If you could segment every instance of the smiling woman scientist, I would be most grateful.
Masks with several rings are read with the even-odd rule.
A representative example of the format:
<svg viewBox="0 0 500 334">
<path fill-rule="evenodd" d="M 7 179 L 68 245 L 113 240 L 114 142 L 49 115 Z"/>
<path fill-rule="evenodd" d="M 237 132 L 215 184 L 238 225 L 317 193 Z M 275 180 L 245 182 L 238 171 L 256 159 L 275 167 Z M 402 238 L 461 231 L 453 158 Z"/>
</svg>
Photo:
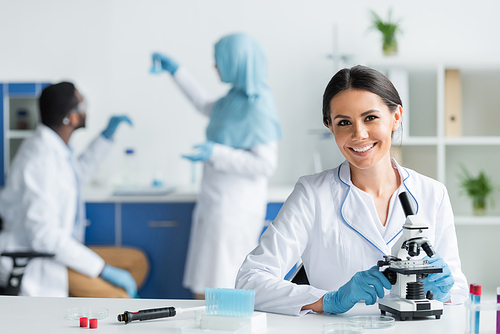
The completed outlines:
<svg viewBox="0 0 500 334">
<path fill-rule="evenodd" d="M 262 230 L 266 213 L 268 177 L 274 173 L 277 165 L 277 141 L 282 138 L 272 93 L 266 82 L 267 72 L 266 59 L 262 46 L 249 36 L 241 33 L 223 37 L 215 46 L 215 61 L 221 80 L 232 85 L 227 95 L 217 100 L 208 97 L 186 69 L 177 65 L 171 58 L 161 54 L 153 54 L 153 62 L 161 61 L 161 68 L 170 72 L 178 85 L 199 111 L 209 117 L 210 121 L 206 130 L 207 142 L 198 146 L 199 153 L 185 157 L 191 160 L 204 162 L 203 178 L 194 214 L 184 278 L 184 286 L 190 289 L 196 297 L 202 299 L 205 287 L 216 288 L 233 288 L 238 270 L 247 254 L 257 245 L 259 236 Z"/>
<path fill-rule="evenodd" d="M 403 113 L 400 97 L 391 82 L 379 72 L 363 66 L 357 66 L 350 69 L 343 69 L 332 78 L 323 95 L 323 121 L 333 134 L 336 142 L 346 161 L 336 168 L 313 175 L 301 177 L 276 218 L 263 235 L 259 246 L 248 255 L 239 272 L 236 287 L 256 290 L 255 308 L 262 311 L 299 315 L 312 311 L 334 313 L 344 313 L 362 300 L 368 305 L 384 296 L 384 288 L 391 289 L 391 284 L 375 265 L 385 255 L 391 255 L 391 248 L 400 237 L 405 216 L 397 197 L 402 191 L 408 192 L 417 213 L 429 223 L 429 239 L 439 255 L 429 259 L 430 263 L 443 268 L 443 273 L 431 274 L 423 280 L 425 290 L 432 290 L 435 299 L 445 302 L 461 303 L 467 296 L 467 281 L 461 270 L 452 210 L 446 188 L 440 183 L 399 165 L 390 155 L 392 133 L 400 126 Z M 284 280 L 284 276 L 301 256 L 311 286 L 297 285 Z"/>
</svg>

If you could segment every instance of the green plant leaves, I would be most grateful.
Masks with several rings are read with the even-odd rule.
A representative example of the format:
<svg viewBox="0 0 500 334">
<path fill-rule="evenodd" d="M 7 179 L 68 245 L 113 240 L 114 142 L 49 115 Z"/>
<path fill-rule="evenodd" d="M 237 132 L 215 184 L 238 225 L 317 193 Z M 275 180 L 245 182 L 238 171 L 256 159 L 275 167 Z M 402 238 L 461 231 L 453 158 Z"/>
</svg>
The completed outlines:
<svg viewBox="0 0 500 334">
<path fill-rule="evenodd" d="M 400 21 L 392 21 L 392 10 L 390 8 L 387 21 L 385 21 L 375 12 L 371 9 L 372 19 L 372 28 L 377 30 L 381 32 L 383 36 L 383 41 L 390 41 L 394 39 L 397 32 L 401 32 L 400 25 Z"/>
<path fill-rule="evenodd" d="M 469 197 L 471 197 L 474 203 L 479 203 L 484 202 L 487 197 L 491 195 L 495 187 L 493 185 L 491 181 L 484 171 L 480 171 L 477 177 L 472 176 L 470 172 L 466 169 L 464 165 L 461 165 L 461 167 L 463 174 L 458 176 L 460 183 L 460 187 L 466 192 Z"/>
</svg>

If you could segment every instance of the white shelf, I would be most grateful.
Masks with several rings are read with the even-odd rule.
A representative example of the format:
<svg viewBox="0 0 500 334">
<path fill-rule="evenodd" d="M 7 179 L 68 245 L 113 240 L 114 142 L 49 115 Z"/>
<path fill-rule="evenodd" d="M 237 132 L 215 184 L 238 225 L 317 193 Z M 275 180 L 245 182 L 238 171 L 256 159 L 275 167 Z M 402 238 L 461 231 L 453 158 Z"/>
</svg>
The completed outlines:
<svg viewBox="0 0 500 334">
<path fill-rule="evenodd" d="M 34 134 L 35 130 L 8 130 L 6 134 L 6 137 L 12 139 L 25 139 L 29 137 Z"/>
<path fill-rule="evenodd" d="M 439 143 L 439 139 L 436 137 L 414 137 L 411 136 L 407 137 L 403 137 L 402 141 L 402 145 L 405 146 L 411 146 L 430 145 L 436 145 Z M 396 140 L 395 143 L 397 145 L 399 140 Z"/>
<path fill-rule="evenodd" d="M 389 56 L 381 58 L 372 58 L 368 61 L 360 60 L 360 64 L 366 64 L 372 67 L 388 67 L 392 68 L 397 67 L 402 67 L 411 70 L 418 70 L 424 68 L 436 68 L 439 66 L 444 66 L 447 68 L 460 68 L 466 70 L 496 70 L 500 69 L 500 62 L 498 58 L 484 58 L 482 55 L 480 61 L 476 58 L 467 58 L 453 57 L 453 59 L 446 59 L 433 56 L 433 58 Z"/>
<path fill-rule="evenodd" d="M 500 216 L 456 216 L 455 219 L 455 225 L 500 225 Z"/>
<path fill-rule="evenodd" d="M 439 144 L 460 146 L 461 145 L 500 145 L 500 136 L 474 136 L 452 137 L 446 137 L 442 138 L 434 137 L 410 137 L 412 136 L 403 138 L 402 145 L 406 146 L 429 145 L 437 145 Z M 398 143 L 398 139 L 395 142 L 396 146 Z"/>
<path fill-rule="evenodd" d="M 459 137 L 453 138 L 449 137 L 444 139 L 446 145 L 500 145 L 500 137 L 495 136 L 483 137 L 470 136 L 470 137 L 465 136 L 463 137 Z"/>
</svg>

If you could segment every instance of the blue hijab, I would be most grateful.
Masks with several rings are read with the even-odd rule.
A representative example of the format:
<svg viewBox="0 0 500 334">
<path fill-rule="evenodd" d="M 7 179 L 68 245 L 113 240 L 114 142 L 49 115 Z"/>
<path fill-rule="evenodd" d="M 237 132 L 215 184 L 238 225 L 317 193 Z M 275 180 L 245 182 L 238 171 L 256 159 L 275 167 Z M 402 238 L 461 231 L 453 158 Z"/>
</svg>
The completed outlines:
<svg viewBox="0 0 500 334">
<path fill-rule="evenodd" d="M 254 146 L 281 139 L 281 131 L 272 93 L 266 83 L 267 71 L 266 58 L 262 47 L 248 35 L 240 33 L 227 36 L 221 39 L 215 46 L 215 59 L 221 78 L 223 82 L 233 84 L 227 95 L 216 101 L 213 108 L 209 124 L 206 130 L 207 139 L 222 144 L 241 149 L 248 149 Z"/>
</svg>

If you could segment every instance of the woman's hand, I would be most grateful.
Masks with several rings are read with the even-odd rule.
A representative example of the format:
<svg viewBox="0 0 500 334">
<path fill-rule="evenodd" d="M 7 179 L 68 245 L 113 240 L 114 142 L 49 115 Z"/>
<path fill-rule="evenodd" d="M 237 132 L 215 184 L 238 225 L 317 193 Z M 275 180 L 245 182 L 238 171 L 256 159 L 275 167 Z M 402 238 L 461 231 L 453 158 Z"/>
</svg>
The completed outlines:
<svg viewBox="0 0 500 334">
<path fill-rule="evenodd" d="M 385 295 L 384 288 L 391 290 L 392 286 L 388 279 L 379 270 L 376 265 L 368 270 L 359 272 L 354 275 L 349 282 L 348 282 L 336 291 L 326 293 L 323 298 L 323 311 L 329 313 L 333 313 L 337 314 L 346 312 L 354 306 L 358 302 L 364 300 L 366 305 L 372 305 L 377 301 L 377 297 L 382 299 Z"/>
<path fill-rule="evenodd" d="M 447 302 L 451 299 L 451 295 L 450 291 L 454 284 L 454 279 L 452 275 L 451 271 L 448 266 L 440 256 L 437 253 L 434 257 L 430 258 L 426 256 L 424 259 L 428 259 L 430 264 L 434 266 L 440 267 L 443 269 L 443 273 L 438 273 L 430 274 L 423 280 L 425 292 L 430 291 L 433 293 L 433 298 L 439 301 L 443 302 Z"/>
<path fill-rule="evenodd" d="M 179 66 L 176 61 L 175 61 L 171 58 L 163 54 L 159 53 L 153 53 L 152 57 L 153 65 L 151 71 L 153 73 L 158 73 L 162 70 L 168 71 L 171 75 L 175 75 L 174 74 L 177 70 Z M 160 66 L 157 65 L 159 64 Z"/>
</svg>

